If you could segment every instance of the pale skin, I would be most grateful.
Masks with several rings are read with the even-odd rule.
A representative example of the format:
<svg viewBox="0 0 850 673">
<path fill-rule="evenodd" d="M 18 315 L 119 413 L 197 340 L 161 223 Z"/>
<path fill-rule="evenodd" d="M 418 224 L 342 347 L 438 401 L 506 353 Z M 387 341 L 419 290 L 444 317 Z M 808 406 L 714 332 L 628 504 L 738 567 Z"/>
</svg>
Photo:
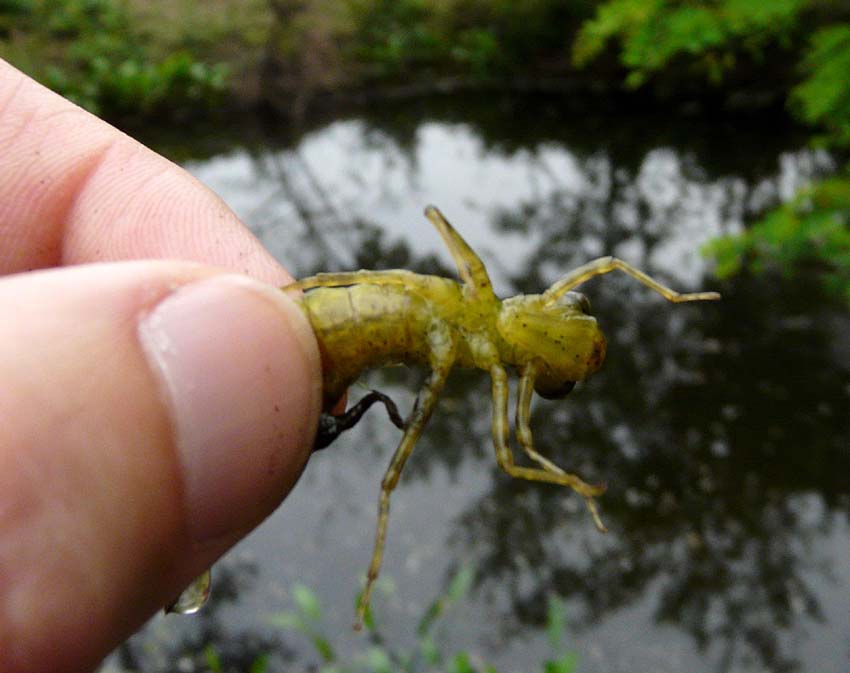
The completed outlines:
<svg viewBox="0 0 850 673">
<path fill-rule="evenodd" d="M 547 398 L 561 398 L 603 363 L 606 342 L 589 312 L 588 300 L 572 290 L 591 278 L 620 270 L 675 303 L 720 299 L 716 292 L 677 293 L 620 259 L 606 256 L 589 262 L 562 277 L 541 295 L 518 296 L 502 302 L 495 296 L 484 264 L 437 208 L 430 206 L 424 212 L 445 243 L 456 264 L 460 283 L 433 276 L 425 276 L 402 270 L 325 273 L 298 281 L 283 289 L 308 291 L 300 302 L 317 335 L 324 362 L 324 406 L 329 411 L 363 369 L 402 362 L 427 366 L 429 373 L 407 422 L 400 442 L 381 481 L 376 534 L 365 586 L 358 602 L 355 629 L 361 628 L 370 601 L 371 591 L 380 571 L 387 532 L 391 494 L 397 485 L 403 469 L 434 408 L 452 367 L 476 367 L 489 372 L 491 381 L 493 443 L 498 464 L 511 477 L 569 487 L 585 499 L 598 530 L 606 532 L 593 498 L 604 493 L 605 485 L 592 485 L 562 468 L 535 450 L 529 421 L 533 391 Z M 537 466 L 516 466 L 510 444 L 507 366 L 516 369 L 520 375 L 516 416 L 516 438 L 525 455 Z"/>
<path fill-rule="evenodd" d="M 292 279 L 218 198 L 175 165 L 45 89 L 0 60 L 0 333 L 0 616 L 0 672 L 9 673 L 91 671 L 100 660 L 275 508 L 297 479 L 311 451 L 321 403 L 320 361 L 311 328 L 293 304 L 276 289 Z M 205 394 L 187 392 L 201 382 Z"/>
</svg>

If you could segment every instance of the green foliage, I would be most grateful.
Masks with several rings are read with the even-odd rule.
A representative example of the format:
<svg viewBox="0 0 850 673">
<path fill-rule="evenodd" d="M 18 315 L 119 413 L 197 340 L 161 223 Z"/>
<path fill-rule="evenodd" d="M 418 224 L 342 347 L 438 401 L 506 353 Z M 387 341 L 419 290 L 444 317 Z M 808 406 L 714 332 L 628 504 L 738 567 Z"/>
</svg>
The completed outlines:
<svg viewBox="0 0 850 673">
<path fill-rule="evenodd" d="M 13 17 L 26 15 L 32 12 L 34 4 L 33 0 L 0 0 L 0 16 L 7 17 Z"/>
<path fill-rule="evenodd" d="M 527 0 L 520 2 L 505 0 L 347 0 L 346 5 L 354 29 L 346 52 L 349 61 L 363 64 L 370 75 L 380 78 L 398 79 L 410 75 L 457 75 L 486 79 L 514 72 L 528 72 L 533 64 L 541 63 L 566 65 L 569 61 L 569 31 L 590 14 L 593 1 L 569 2 L 565 0 Z"/>
<path fill-rule="evenodd" d="M 463 566 L 454 576 L 446 593 L 436 598 L 426 610 L 417 627 L 417 634 L 421 637 L 427 637 L 431 632 L 435 623 L 453 603 L 459 602 L 469 592 L 474 576 L 473 569 L 469 566 Z"/>
<path fill-rule="evenodd" d="M 94 112 L 109 115 L 141 115 L 166 112 L 179 113 L 212 106 L 218 102 L 225 89 L 227 72 L 225 66 L 200 63 L 186 51 L 176 51 L 161 59 L 153 59 L 146 45 L 145 36 L 135 33 L 125 6 L 120 0 L 34 0 L 24 5 L 23 0 L 17 0 L 16 5 L 26 7 L 26 12 L 14 25 L 19 35 L 17 42 L 26 45 L 26 51 L 44 55 L 38 62 L 24 60 L 17 64 L 61 94 Z"/>
<path fill-rule="evenodd" d="M 0 39 L 8 38 L 12 30 L 16 24 L 30 15 L 33 10 L 33 0 L 0 0 Z"/>
<path fill-rule="evenodd" d="M 792 91 L 792 104 L 799 117 L 809 124 L 821 126 L 826 129 L 827 135 L 820 139 L 824 143 L 850 148 L 850 24 L 843 23 L 823 28 L 814 33 L 803 63 L 806 79 Z"/>
<path fill-rule="evenodd" d="M 719 83 L 725 73 L 735 66 L 737 54 L 745 53 L 756 58 L 762 57 L 766 46 L 773 43 L 788 44 L 802 12 L 812 0 L 716 0 L 699 3 L 682 0 L 610 0 L 599 6 L 595 17 L 583 25 L 573 46 L 573 58 L 576 65 L 583 66 L 601 54 L 611 39 L 617 39 L 621 42 L 620 61 L 629 71 L 627 84 L 639 87 L 652 74 L 668 66 L 677 58 L 684 58 L 690 66 L 715 83 Z"/>
<path fill-rule="evenodd" d="M 430 24 L 428 3 L 424 0 L 348 0 L 349 10 L 356 23 L 354 54 L 360 59 L 378 69 L 379 75 L 398 75 L 429 61 L 440 60 L 444 48 Z"/>
<path fill-rule="evenodd" d="M 496 65 L 500 60 L 500 47 L 496 36 L 488 30 L 482 29 L 471 29 L 460 33 L 457 44 L 451 48 L 451 56 L 457 63 L 466 65 L 471 74 L 478 76 L 487 76 L 494 70 Z"/>
<path fill-rule="evenodd" d="M 222 673 L 224 669 L 220 658 L 216 650 L 212 645 L 208 645 L 204 650 L 204 658 L 208 667 L 212 673 Z"/>
<path fill-rule="evenodd" d="M 224 673 L 225 669 L 224 665 L 218 653 L 212 645 L 208 645 L 203 652 L 205 662 L 208 668 L 211 673 Z M 257 657 L 251 664 L 247 673 L 265 673 L 268 669 L 269 656 L 264 654 Z"/>
<path fill-rule="evenodd" d="M 550 598 L 547 608 L 547 635 L 551 648 L 556 651 L 560 650 L 562 645 L 562 640 L 566 625 L 566 610 L 562 600 L 554 596 Z"/>
<path fill-rule="evenodd" d="M 297 583 L 292 589 L 292 596 L 301 614 L 311 621 L 317 622 L 321 620 L 321 610 L 318 598 L 312 590 L 305 586 Z"/>
<path fill-rule="evenodd" d="M 545 662 L 544 667 L 544 673 L 574 673 L 577 663 L 577 657 L 573 654 L 570 653 L 565 655 L 559 659 Z"/>
<path fill-rule="evenodd" d="M 260 655 L 252 662 L 249 668 L 248 673 L 264 673 L 268 670 L 269 656 L 267 655 Z"/>
<path fill-rule="evenodd" d="M 341 658 L 322 633 L 322 613 L 318 598 L 310 589 L 302 585 L 295 585 L 291 591 L 296 610 L 278 613 L 270 617 L 271 624 L 285 630 L 295 631 L 307 636 L 323 663 L 319 668 L 320 673 L 413 673 L 419 671 L 444 671 L 448 673 L 497 673 L 493 666 L 477 662 L 478 658 L 463 650 L 446 657 L 438 645 L 436 635 L 440 621 L 452 606 L 461 603 L 472 586 L 475 571 L 469 566 L 463 566 L 454 574 L 445 592 L 431 603 L 419 621 L 416 632 L 418 641 L 413 648 L 406 650 L 385 644 L 372 618 L 365 622 L 370 644 L 364 652 Z M 563 651 L 562 642 L 566 621 L 564 604 L 559 600 L 553 598 L 549 604 L 546 630 L 556 659 L 544 661 L 541 669 L 543 673 L 574 673 L 577 660 L 576 654 Z"/>
<path fill-rule="evenodd" d="M 705 251 L 717 261 L 716 274 L 721 277 L 729 277 L 746 267 L 756 273 L 761 273 L 768 269 L 778 268 L 788 275 L 793 275 L 798 268 L 815 266 L 819 271 L 826 291 L 840 297 L 850 305 L 850 165 L 845 173 L 819 182 L 803 190 L 790 202 L 772 211 L 742 234 L 720 238 L 710 243 Z"/>
<path fill-rule="evenodd" d="M 547 611 L 547 636 L 551 647 L 554 652 L 563 652 L 563 636 L 566 629 L 566 608 L 562 600 L 553 595 L 549 600 Z M 565 652 L 558 659 L 544 661 L 544 673 L 574 673 L 578 659 L 574 652 Z"/>
<path fill-rule="evenodd" d="M 700 3 L 683 0 L 609 0 L 598 7 L 596 16 L 582 27 L 573 48 L 574 61 L 581 66 L 600 55 L 612 39 L 620 42 L 619 60 L 628 69 L 627 84 L 640 86 L 652 75 L 683 63 L 718 85 L 729 70 L 737 66 L 739 55 L 746 54 L 758 62 L 769 45 L 779 45 L 799 54 L 801 80 L 787 95 L 791 110 L 804 122 L 825 132 L 814 140 L 823 145 L 844 148 L 850 147 L 850 23 L 822 24 L 830 19 L 829 12 L 814 12 L 816 0 L 711 0 Z M 825 287 L 850 299 L 850 175 L 825 180 L 801 191 L 794 200 L 769 213 L 741 235 L 725 237 L 713 242 L 706 250 L 717 260 L 717 273 L 724 278 L 747 267 L 758 273 L 769 267 L 778 267 L 790 275 L 803 266 L 822 268 Z M 805 42 L 800 40 L 804 19 L 807 24 L 822 22 Z"/>
<path fill-rule="evenodd" d="M 197 62 L 186 52 L 174 53 L 158 63 L 148 63 L 135 58 L 113 59 L 97 51 L 82 55 L 79 69 L 73 73 L 59 66 L 48 66 L 44 79 L 46 85 L 78 104 L 96 113 L 142 115 L 166 109 L 174 113 L 195 109 L 205 109 L 215 104 L 225 88 L 227 69 L 222 65 L 211 66 Z"/>
<path fill-rule="evenodd" d="M 297 611 L 286 611 L 272 615 L 269 619 L 271 624 L 281 629 L 298 631 L 308 638 L 324 663 L 329 664 L 334 662 L 336 658 L 334 650 L 329 640 L 323 635 L 320 623 L 322 618 L 321 606 L 318 598 L 312 590 L 302 584 L 295 584 L 292 589 L 292 597 L 297 607 Z"/>
</svg>

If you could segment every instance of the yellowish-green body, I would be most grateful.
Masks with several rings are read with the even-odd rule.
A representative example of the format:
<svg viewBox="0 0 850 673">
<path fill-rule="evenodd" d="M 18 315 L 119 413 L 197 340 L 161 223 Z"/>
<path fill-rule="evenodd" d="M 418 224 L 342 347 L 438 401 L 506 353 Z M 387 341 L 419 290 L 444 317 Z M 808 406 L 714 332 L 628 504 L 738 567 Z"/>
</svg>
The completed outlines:
<svg viewBox="0 0 850 673">
<path fill-rule="evenodd" d="M 321 352 L 324 381 L 324 407 L 331 410 L 364 370 L 401 363 L 431 365 L 438 342 L 449 340 L 454 346 L 454 367 L 489 369 L 495 364 L 524 366 L 535 360 L 557 360 L 566 371 L 561 379 L 576 382 L 597 370 L 605 356 L 605 340 L 594 319 L 569 304 L 558 306 L 547 326 L 542 312 L 529 310 L 543 301 L 539 295 L 514 297 L 503 302 L 490 293 L 472 300 L 464 296 L 463 286 L 451 279 L 398 270 L 390 272 L 405 283 L 384 284 L 363 279 L 359 284 L 336 287 L 316 287 L 303 297 L 302 304 L 314 330 Z M 542 367 L 541 377 L 551 368 Z"/>
<path fill-rule="evenodd" d="M 581 314 L 558 316 L 556 325 L 562 333 L 556 337 L 535 333 L 529 323 L 533 318 L 516 319 L 523 311 L 516 298 L 503 303 L 492 295 L 472 302 L 465 300 L 462 286 L 454 280 L 398 271 L 406 281 L 404 285 L 363 283 L 344 287 L 319 287 L 303 296 L 303 306 L 313 327 L 320 348 L 324 377 L 324 405 L 326 410 L 332 409 L 349 387 L 367 369 L 396 364 L 431 365 L 436 342 L 449 339 L 455 346 L 454 367 L 489 369 L 495 363 L 522 366 L 537 358 L 540 352 L 551 346 L 560 351 L 554 356 L 574 364 L 571 380 L 576 382 L 598 368 L 604 356 L 605 340 L 592 317 Z M 570 320 L 576 323 L 571 330 L 565 330 Z M 531 302 L 534 298 L 521 297 L 524 304 Z M 509 340 L 501 337 L 504 330 Z"/>
</svg>

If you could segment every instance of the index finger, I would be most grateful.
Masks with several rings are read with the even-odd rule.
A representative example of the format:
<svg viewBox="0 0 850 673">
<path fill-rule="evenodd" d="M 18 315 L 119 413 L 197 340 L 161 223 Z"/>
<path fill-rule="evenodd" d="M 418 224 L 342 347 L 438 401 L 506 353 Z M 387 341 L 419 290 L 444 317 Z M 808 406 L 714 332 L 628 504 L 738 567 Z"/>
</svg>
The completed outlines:
<svg viewBox="0 0 850 673">
<path fill-rule="evenodd" d="M 0 59 L 0 202 L 0 274 L 71 264 L 145 258 L 173 258 L 221 266 L 278 286 L 293 280 L 221 200 L 181 168 L 34 81 Z"/>
</svg>

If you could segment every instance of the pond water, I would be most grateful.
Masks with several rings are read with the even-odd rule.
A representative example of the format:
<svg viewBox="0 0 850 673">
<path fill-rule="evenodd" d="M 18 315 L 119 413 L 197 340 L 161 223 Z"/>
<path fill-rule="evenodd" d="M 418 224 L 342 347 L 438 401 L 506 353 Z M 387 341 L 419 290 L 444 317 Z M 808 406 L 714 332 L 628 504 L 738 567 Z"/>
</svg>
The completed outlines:
<svg viewBox="0 0 850 673">
<path fill-rule="evenodd" d="M 377 643 L 396 653 L 417 651 L 416 625 L 459 568 L 471 568 L 473 580 L 467 596 L 448 607 L 432 633 L 444 654 L 466 651 L 475 666 L 531 673 L 556 654 L 546 635 L 547 607 L 554 596 L 563 602 L 566 619 L 559 652 L 575 652 L 581 672 L 806 671 L 845 673 L 850 663 L 850 559 L 848 419 L 850 415 L 850 315 L 821 296 L 812 277 L 744 277 L 719 285 L 700 253 L 702 243 L 721 233 L 739 231 L 745 219 L 792 195 L 796 187 L 833 167 L 827 155 L 812 151 L 782 119 L 710 119 L 628 110 L 583 108 L 554 99 L 473 100 L 452 98 L 331 120 L 287 139 L 266 136 L 192 158 L 192 151 L 174 152 L 188 170 L 222 196 L 295 276 L 326 270 L 401 267 L 453 276 L 452 261 L 421 211 L 428 202 L 438 205 L 484 259 L 500 296 L 541 291 L 563 273 L 596 256 L 614 253 L 680 290 L 719 289 L 722 303 L 673 306 L 628 277 L 612 273 L 583 287 L 609 340 L 608 358 L 601 371 L 560 402 L 535 401 L 532 423 L 537 449 L 568 469 L 610 487 L 598 503 L 610 533 L 598 534 L 580 499 L 563 489 L 511 480 L 497 468 L 492 448 L 488 380 L 477 373 L 456 371 L 394 494 L 382 580 L 372 603 L 378 630 L 372 638 L 352 633 L 353 604 L 371 552 L 378 486 L 399 434 L 378 410 L 312 460 L 285 505 L 215 568 L 213 602 L 195 618 L 156 617 L 105 664 L 105 669 L 200 670 L 198 653 L 209 643 L 234 671 L 267 652 L 269 671 L 319 670 L 321 661 L 308 636 L 273 627 L 269 616 L 293 609 L 293 585 L 307 585 L 320 600 L 322 615 L 315 627 L 332 643 L 339 664 L 352 667 Z M 365 380 L 409 408 L 423 373 L 399 367 L 372 373 Z M 419 657 L 414 670 L 437 670 Z"/>
</svg>

